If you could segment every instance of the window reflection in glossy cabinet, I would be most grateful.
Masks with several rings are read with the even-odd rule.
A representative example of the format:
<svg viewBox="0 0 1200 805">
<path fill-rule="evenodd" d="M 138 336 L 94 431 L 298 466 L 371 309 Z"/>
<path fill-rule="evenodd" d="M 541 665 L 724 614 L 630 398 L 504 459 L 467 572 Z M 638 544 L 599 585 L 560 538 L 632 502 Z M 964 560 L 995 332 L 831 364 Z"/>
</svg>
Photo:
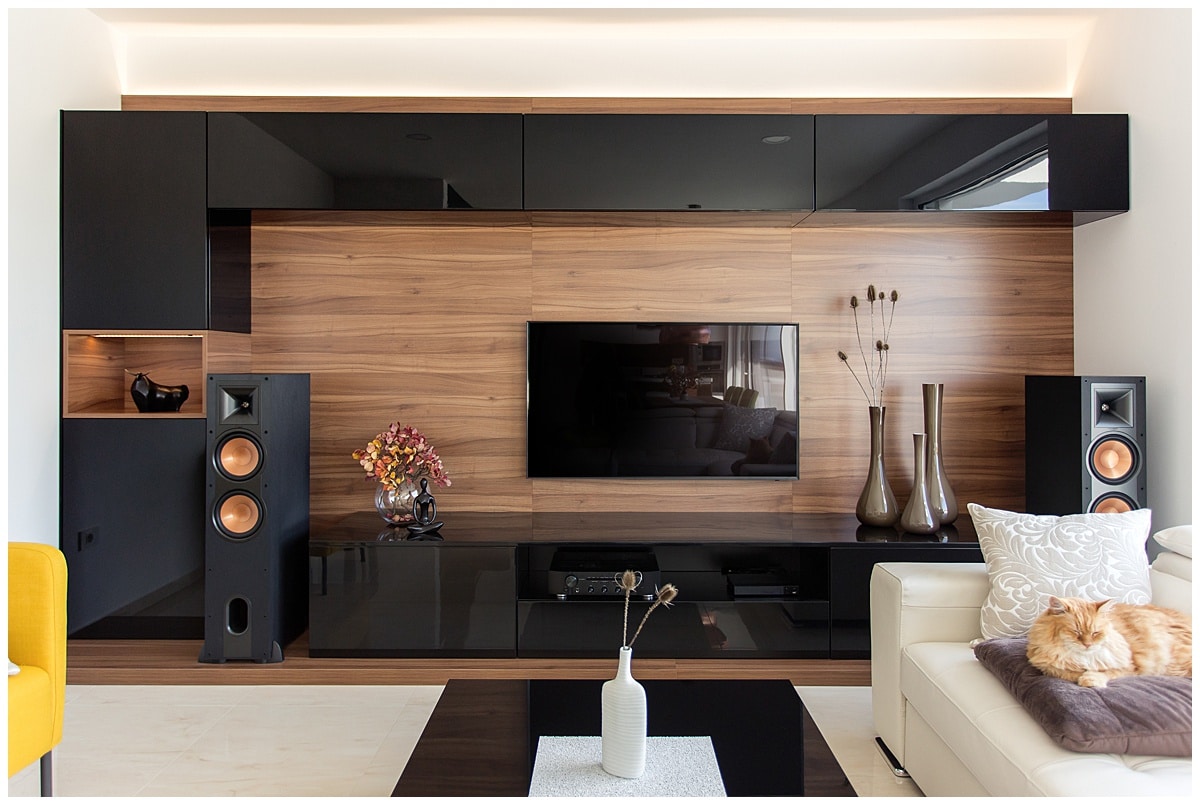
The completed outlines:
<svg viewBox="0 0 1200 805">
<path fill-rule="evenodd" d="M 1076 213 L 1076 224 L 1128 210 L 1128 120 L 1126 115 L 919 115 L 819 115 L 816 119 L 816 205 L 818 210 L 861 211 L 1042 211 Z"/>
<path fill-rule="evenodd" d="M 525 116 L 525 207 L 535 210 L 811 210 L 813 202 L 812 173 L 812 115 L 533 114 Z"/>
<path fill-rule="evenodd" d="M 389 210 L 482 209 L 521 209 L 521 116 L 507 114 L 299 113 L 209 113 L 209 206 L 214 208 Z"/>
</svg>

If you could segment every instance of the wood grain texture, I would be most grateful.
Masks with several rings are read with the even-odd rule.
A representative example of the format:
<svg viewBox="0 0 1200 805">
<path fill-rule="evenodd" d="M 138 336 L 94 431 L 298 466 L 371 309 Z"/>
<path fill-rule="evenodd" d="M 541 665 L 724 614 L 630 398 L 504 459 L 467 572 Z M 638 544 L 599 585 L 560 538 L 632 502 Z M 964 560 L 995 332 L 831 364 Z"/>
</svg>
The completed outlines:
<svg viewBox="0 0 1200 805">
<path fill-rule="evenodd" d="M 65 330 L 63 334 L 63 416 L 89 418 L 153 416 L 159 418 L 203 418 L 206 414 L 205 396 L 206 376 L 209 372 L 241 372 L 251 370 L 251 344 L 249 334 L 203 331 L 188 335 L 180 332 L 125 330 L 113 337 L 97 337 L 94 331 Z M 188 385 L 190 395 L 178 413 L 143 414 L 137 411 L 129 390 L 136 372 L 144 372 L 153 380 L 164 385 Z"/>
<path fill-rule="evenodd" d="M 367 506 L 372 490 L 348 454 L 394 420 L 424 431 L 442 455 L 455 485 L 438 493 L 439 505 L 463 511 L 610 511 L 632 498 L 648 511 L 852 511 L 866 470 L 867 404 L 836 352 L 857 349 L 848 298 L 872 284 L 901 292 L 891 342 L 886 450 L 890 481 L 902 502 L 911 488 L 912 434 L 923 429 L 920 386 L 926 381 L 946 384 L 943 438 L 946 467 L 963 509 L 969 500 L 1011 509 L 1023 506 L 1023 375 L 1072 373 L 1072 227 L 917 226 L 791 227 L 777 221 L 755 225 L 678 225 L 669 219 L 631 225 L 622 217 L 501 216 L 486 222 L 395 213 L 258 213 L 253 232 L 254 370 L 312 373 L 312 517 L 321 526 Z M 528 480 L 525 476 L 525 322 L 530 319 L 660 319 L 795 320 L 801 333 L 801 479 L 797 481 Z"/>
<path fill-rule="evenodd" d="M 1072 374 L 1073 365 L 1072 238 L 1071 228 L 800 228 L 793 230 L 794 303 L 801 334 L 801 481 L 794 486 L 797 512 L 832 504 L 836 510 L 852 510 L 866 470 L 868 439 L 867 402 L 847 367 L 836 358 L 839 349 L 849 354 L 862 374 L 850 297 L 857 294 L 865 340 L 871 344 L 865 301 L 868 284 L 901 293 L 891 333 L 886 394 L 886 462 L 892 487 L 903 505 L 911 489 L 913 465 L 912 433 L 924 431 L 920 384 L 939 381 L 945 385 L 943 449 L 947 472 L 963 512 L 967 502 L 1019 509 L 1024 506 L 1024 374 Z"/>
<path fill-rule="evenodd" d="M 487 97 L 283 96 L 122 95 L 121 108 L 126 111 L 283 111 L 288 112 L 535 113 L 818 114 L 860 114 L 965 113 L 972 114 L 1019 113 L 1038 114 L 1071 113 L 1071 98 L 720 98 Z"/>
<path fill-rule="evenodd" d="M 447 658 L 409 659 L 309 658 L 307 632 L 284 648 L 285 662 L 276 664 L 233 662 L 209 664 L 198 662 L 203 640 L 68 640 L 68 684 L 290 684 L 311 685 L 444 684 L 451 679 L 611 679 L 614 667 L 612 659 L 465 659 Z M 866 660 L 734 660 L 634 659 L 633 670 L 641 679 L 790 679 L 794 685 L 870 685 L 870 663 Z"/>
</svg>

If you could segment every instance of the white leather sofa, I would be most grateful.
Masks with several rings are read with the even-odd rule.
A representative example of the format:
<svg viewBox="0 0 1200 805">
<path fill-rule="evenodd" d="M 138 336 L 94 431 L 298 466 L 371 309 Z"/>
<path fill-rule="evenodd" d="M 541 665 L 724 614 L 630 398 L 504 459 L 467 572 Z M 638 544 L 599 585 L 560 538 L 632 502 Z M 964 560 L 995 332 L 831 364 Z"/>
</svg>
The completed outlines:
<svg viewBox="0 0 1200 805">
<path fill-rule="evenodd" d="M 978 662 L 969 643 L 980 636 L 980 610 L 989 590 L 985 564 L 895 563 L 877 564 L 871 578 L 872 693 L 875 728 L 886 747 L 926 796 L 1187 796 L 1192 793 L 1191 758 L 1079 753 L 1061 747 L 1035 722 L 995 676 Z M 1167 550 L 1157 556 L 1151 566 L 1152 601 L 1157 604 L 1191 613 L 1190 527 L 1171 529 L 1176 546 L 1184 549 L 1182 554 Z"/>
</svg>

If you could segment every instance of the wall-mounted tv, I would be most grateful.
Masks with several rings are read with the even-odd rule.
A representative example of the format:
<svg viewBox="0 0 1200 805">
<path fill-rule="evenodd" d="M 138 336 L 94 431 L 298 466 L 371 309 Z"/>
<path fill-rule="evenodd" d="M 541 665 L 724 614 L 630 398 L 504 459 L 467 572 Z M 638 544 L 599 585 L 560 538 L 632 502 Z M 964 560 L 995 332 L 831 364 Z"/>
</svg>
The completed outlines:
<svg viewBox="0 0 1200 805">
<path fill-rule="evenodd" d="M 725 322 L 671 322 L 667 323 L 531 321 L 527 326 L 528 477 L 535 478 L 749 478 L 798 479 L 798 325 L 789 323 Z"/>
</svg>

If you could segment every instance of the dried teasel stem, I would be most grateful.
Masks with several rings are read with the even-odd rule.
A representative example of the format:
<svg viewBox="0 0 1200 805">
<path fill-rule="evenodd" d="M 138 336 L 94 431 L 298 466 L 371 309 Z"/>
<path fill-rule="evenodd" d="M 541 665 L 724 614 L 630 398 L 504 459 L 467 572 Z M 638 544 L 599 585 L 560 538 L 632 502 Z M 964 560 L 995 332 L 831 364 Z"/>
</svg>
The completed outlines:
<svg viewBox="0 0 1200 805">
<path fill-rule="evenodd" d="M 633 571 L 627 569 L 622 573 L 617 582 L 619 588 L 625 592 L 622 640 L 622 646 L 626 645 L 629 604 L 631 594 L 636 588 L 640 582 L 637 574 Z"/>
<path fill-rule="evenodd" d="M 628 644 L 631 648 L 637 638 L 652 612 L 660 605 L 669 607 L 671 603 L 678 594 L 678 590 L 672 584 L 668 583 L 661 588 L 656 588 L 656 598 L 654 602 L 646 612 L 633 637 Z"/>
<path fill-rule="evenodd" d="M 889 362 L 890 338 L 895 308 L 900 295 L 894 289 L 888 294 L 877 290 L 875 284 L 869 284 L 866 297 L 870 307 L 863 313 L 869 317 L 870 329 L 870 341 L 863 339 L 864 331 L 858 318 L 859 298 L 851 295 L 850 304 L 853 312 L 855 331 L 863 366 L 863 377 L 851 366 L 845 353 L 839 350 L 838 358 L 847 365 L 869 405 L 875 407 L 882 406 Z M 879 322 L 875 321 L 875 302 L 879 303 Z M 869 347 L 872 354 L 868 358 L 867 351 Z"/>
</svg>

